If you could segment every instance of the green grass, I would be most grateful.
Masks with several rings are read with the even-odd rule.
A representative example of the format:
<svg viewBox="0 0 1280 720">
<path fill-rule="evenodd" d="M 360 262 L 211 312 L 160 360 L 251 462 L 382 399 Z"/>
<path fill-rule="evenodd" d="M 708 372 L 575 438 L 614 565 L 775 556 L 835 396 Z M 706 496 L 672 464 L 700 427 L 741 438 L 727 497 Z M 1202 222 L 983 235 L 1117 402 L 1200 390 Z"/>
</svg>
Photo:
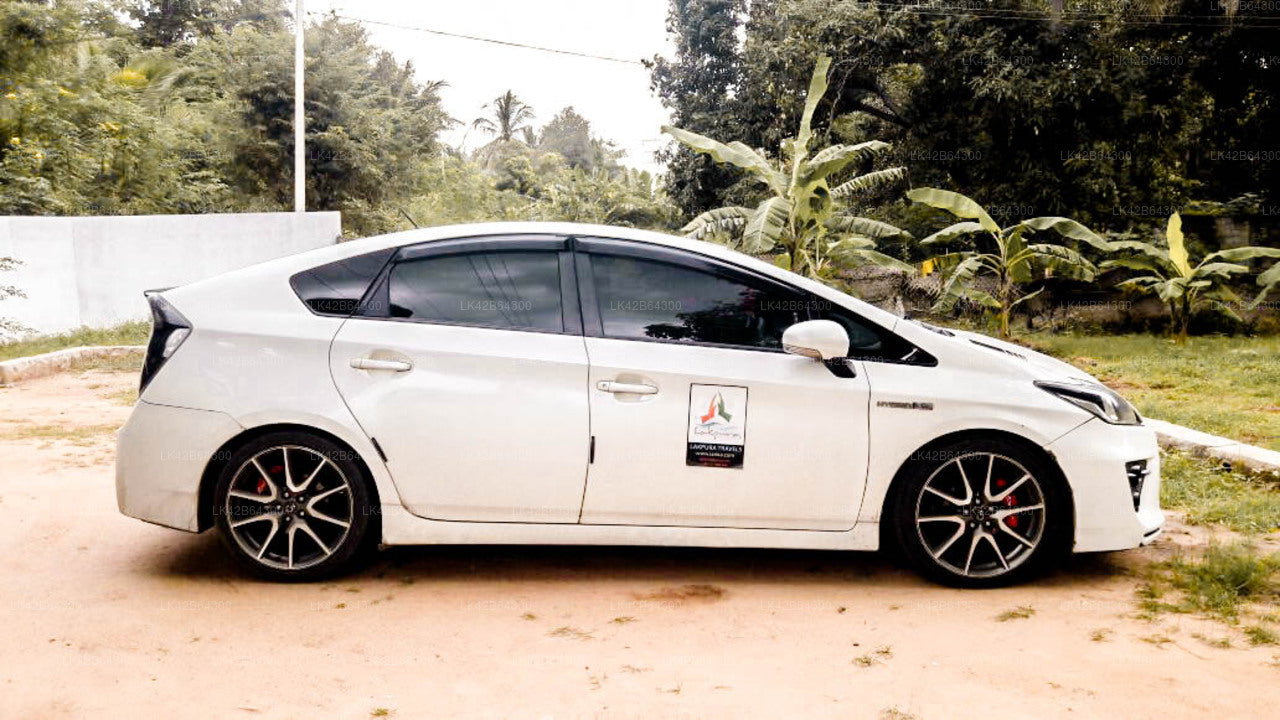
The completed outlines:
<svg viewBox="0 0 1280 720">
<path fill-rule="evenodd" d="M 1191 338 L 1182 346 L 1167 338 L 1139 334 L 1098 336 L 1034 333 L 1015 336 L 1017 340 L 1071 363 L 1098 377 L 1128 398 L 1144 415 L 1279 451 L 1280 447 L 1280 336 L 1258 337 L 1203 336 Z"/>
<path fill-rule="evenodd" d="M 1263 533 L 1280 529 L 1280 487 L 1264 480 L 1250 478 L 1228 470 L 1219 463 L 1178 451 L 1167 451 L 1162 454 L 1161 469 L 1161 503 L 1163 507 L 1185 511 L 1187 522 L 1195 524 L 1220 524 L 1241 533 Z"/>
<path fill-rule="evenodd" d="M 134 321 L 108 328 L 92 328 L 84 327 L 74 331 L 57 335 L 41 336 L 0 344 L 0 361 L 36 355 L 72 347 L 110 345 L 144 345 L 148 340 L 151 328 L 150 321 Z"/>
<path fill-rule="evenodd" d="M 1212 543 L 1198 556 L 1181 556 L 1150 566 L 1146 584 L 1138 589 L 1140 603 L 1148 617 L 1166 611 L 1187 613 L 1194 612 L 1236 623 L 1248 604 L 1274 602 L 1280 598 L 1280 553 L 1262 555 L 1251 543 L 1238 541 L 1228 544 Z"/>
</svg>

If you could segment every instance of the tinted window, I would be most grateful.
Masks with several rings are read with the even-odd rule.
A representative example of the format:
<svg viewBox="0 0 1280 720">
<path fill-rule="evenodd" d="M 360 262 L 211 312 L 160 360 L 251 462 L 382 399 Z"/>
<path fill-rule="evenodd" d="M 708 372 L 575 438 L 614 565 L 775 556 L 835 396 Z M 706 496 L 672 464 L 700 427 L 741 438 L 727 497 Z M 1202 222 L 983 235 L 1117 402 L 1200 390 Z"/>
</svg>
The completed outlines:
<svg viewBox="0 0 1280 720">
<path fill-rule="evenodd" d="M 805 309 L 799 298 L 762 285 L 750 285 L 714 274 L 676 265 L 627 257 L 593 255 L 591 263 L 604 334 L 608 337 L 722 344 L 756 348 L 781 348 L 781 335 L 786 328 L 804 319 Z"/>
<path fill-rule="evenodd" d="M 320 266 L 294 275 L 291 279 L 291 285 L 298 296 L 313 312 L 324 315 L 345 316 L 352 314 L 371 283 L 381 270 L 395 249 L 391 248 Z"/>
<path fill-rule="evenodd" d="M 424 258 L 395 264 L 390 274 L 388 292 L 390 316 L 428 321 L 502 328 L 563 331 L 559 263 L 557 252 L 484 252 Z"/>
</svg>

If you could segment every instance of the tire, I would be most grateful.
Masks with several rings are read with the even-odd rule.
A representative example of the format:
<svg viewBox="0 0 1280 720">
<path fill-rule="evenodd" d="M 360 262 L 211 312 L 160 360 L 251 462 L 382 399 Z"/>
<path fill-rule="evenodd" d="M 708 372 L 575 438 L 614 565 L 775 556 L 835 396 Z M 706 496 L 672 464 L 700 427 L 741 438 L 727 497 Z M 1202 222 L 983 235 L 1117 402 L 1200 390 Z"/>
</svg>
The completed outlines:
<svg viewBox="0 0 1280 720">
<path fill-rule="evenodd" d="M 1072 525 L 1070 497 L 1058 472 L 1037 454 L 1018 443 L 998 438 L 964 440 L 921 452 L 909 463 L 891 504 L 891 519 L 899 550 L 911 566 L 924 577 L 949 586 L 969 588 L 999 587 L 1026 581 L 1062 558 L 1070 547 Z"/>
<path fill-rule="evenodd" d="M 369 491 L 371 482 L 351 452 L 322 437 L 299 431 L 277 431 L 254 439 L 234 452 L 219 474 L 214 494 L 216 523 L 222 540 L 238 563 L 253 575 L 275 581 L 310 581 L 327 578 L 349 571 L 373 549 L 378 539 L 375 507 Z"/>
</svg>

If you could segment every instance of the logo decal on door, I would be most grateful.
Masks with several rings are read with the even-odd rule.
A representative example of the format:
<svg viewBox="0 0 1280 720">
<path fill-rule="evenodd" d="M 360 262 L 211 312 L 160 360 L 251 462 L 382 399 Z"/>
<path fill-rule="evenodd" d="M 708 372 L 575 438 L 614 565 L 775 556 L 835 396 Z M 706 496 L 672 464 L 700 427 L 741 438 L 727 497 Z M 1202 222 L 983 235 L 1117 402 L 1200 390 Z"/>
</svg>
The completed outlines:
<svg viewBox="0 0 1280 720">
<path fill-rule="evenodd" d="M 689 418 L 686 460 L 686 465 L 725 468 L 742 468 L 744 459 L 748 391 L 746 387 L 690 384 Z"/>
</svg>

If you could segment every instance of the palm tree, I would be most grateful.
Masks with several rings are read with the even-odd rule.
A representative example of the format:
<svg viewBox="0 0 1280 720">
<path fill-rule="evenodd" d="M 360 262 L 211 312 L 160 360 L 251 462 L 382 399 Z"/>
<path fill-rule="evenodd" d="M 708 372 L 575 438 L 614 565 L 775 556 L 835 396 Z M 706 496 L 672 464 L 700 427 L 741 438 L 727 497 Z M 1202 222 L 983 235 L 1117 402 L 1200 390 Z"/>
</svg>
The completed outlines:
<svg viewBox="0 0 1280 720">
<path fill-rule="evenodd" d="M 1037 217 L 1002 229 L 979 204 L 964 195 L 934 188 L 919 188 L 907 192 L 909 199 L 946 211 L 962 220 L 922 240 L 921 245 L 943 244 L 958 238 L 972 235 L 991 240 L 994 246 L 990 251 L 966 250 L 949 253 L 932 258 L 933 267 L 948 272 L 934 310 L 950 311 L 960 299 L 966 299 L 999 314 L 1001 337 L 1010 337 L 1009 320 L 1013 308 L 1042 292 L 1043 288 L 1028 294 L 1021 294 L 1020 285 L 1033 281 L 1035 269 L 1046 269 L 1067 278 L 1089 281 L 1096 276 L 1097 268 L 1076 250 L 1057 244 L 1026 242 L 1025 234 L 1051 230 L 1067 238 L 1081 241 L 1103 250 L 1112 250 L 1112 245 L 1077 222 L 1063 217 Z M 995 296 L 976 286 L 976 280 L 983 275 L 995 278 Z"/>
<path fill-rule="evenodd" d="M 1150 273 L 1121 282 L 1119 287 L 1157 295 L 1169 307 L 1178 342 L 1186 342 L 1190 317 L 1198 305 L 1206 301 L 1215 305 L 1231 317 L 1239 319 L 1230 306 L 1242 302 L 1227 284 L 1234 276 L 1249 273 L 1249 267 L 1241 262 L 1261 257 L 1280 257 L 1280 249 L 1251 246 L 1227 249 L 1204 256 L 1198 264 L 1191 266 L 1182 231 L 1180 215 L 1175 212 L 1169 217 L 1163 245 L 1134 241 L 1117 241 L 1113 246 L 1120 251 L 1132 251 L 1136 254 L 1102 262 L 1102 268 L 1120 267 Z M 1254 304 L 1258 304 L 1274 283 L 1280 281 L 1280 272 L 1277 266 L 1259 276 L 1257 283 L 1265 287 Z"/>
<path fill-rule="evenodd" d="M 811 123 L 816 107 L 826 91 L 830 58 L 822 57 L 816 62 L 797 136 L 783 141 L 779 159 L 774 160 L 738 141 L 726 144 L 680 128 L 664 126 L 662 130 L 693 150 L 745 170 L 768 189 L 770 195 L 755 208 L 732 206 L 714 209 L 697 216 L 681 230 L 690 238 L 718 240 L 749 254 L 772 254 L 777 264 L 813 278 L 831 281 L 839 268 L 873 264 L 909 272 L 912 267 L 874 250 L 877 238 L 910 237 L 905 231 L 882 222 L 846 214 L 848 199 L 905 178 L 905 168 L 897 167 L 861 174 L 831 188 L 828 181 L 852 165 L 863 162 L 891 148 L 887 143 L 874 140 L 855 144 L 836 144 L 810 155 Z"/>
<path fill-rule="evenodd" d="M 493 115 L 478 117 L 473 121 L 472 127 L 497 136 L 504 142 L 512 140 L 534 117 L 533 109 L 509 90 L 481 108 L 490 111 Z"/>
</svg>

